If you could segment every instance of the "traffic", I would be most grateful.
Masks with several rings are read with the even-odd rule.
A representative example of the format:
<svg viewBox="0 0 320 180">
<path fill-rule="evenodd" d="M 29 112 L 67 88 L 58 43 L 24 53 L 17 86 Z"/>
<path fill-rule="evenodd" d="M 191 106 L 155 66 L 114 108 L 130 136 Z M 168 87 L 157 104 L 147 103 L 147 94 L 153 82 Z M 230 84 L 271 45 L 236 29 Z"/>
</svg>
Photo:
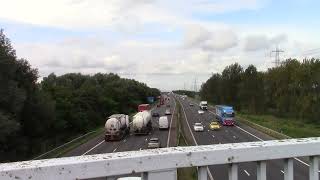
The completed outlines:
<svg viewBox="0 0 320 180">
<path fill-rule="evenodd" d="M 108 117 L 105 124 L 105 136 L 104 138 L 105 142 L 109 142 L 120 141 L 124 139 L 128 135 L 132 134 L 136 136 L 144 136 L 152 134 L 155 129 L 153 123 L 157 123 L 157 130 L 164 130 L 168 131 L 170 128 L 170 124 L 168 116 L 172 115 L 171 111 L 170 98 L 168 95 L 163 94 L 157 98 L 159 102 L 152 108 L 150 104 L 142 104 L 138 105 L 137 111 L 138 112 L 131 117 L 125 114 L 114 114 Z M 147 148 L 161 148 L 161 143 L 159 137 L 153 136 L 148 140 Z M 164 108 L 166 112 L 159 111 L 155 111 L 155 109 L 161 109 Z"/>
<path fill-rule="evenodd" d="M 217 130 L 221 129 L 222 126 L 234 126 L 235 124 L 235 113 L 232 106 L 222 105 L 216 105 L 213 110 L 214 112 L 215 119 L 214 119 L 209 123 L 207 127 L 200 121 L 193 124 L 193 130 L 196 132 L 202 132 L 207 129 L 208 130 Z M 208 107 L 208 102 L 206 101 L 200 101 L 197 112 L 198 115 L 203 116 L 209 110 Z M 187 96 L 185 95 L 178 95 L 181 99 L 185 101 L 189 101 L 189 105 L 190 107 L 194 107 L 194 102 L 190 101 L 192 100 L 187 100 Z"/>
</svg>

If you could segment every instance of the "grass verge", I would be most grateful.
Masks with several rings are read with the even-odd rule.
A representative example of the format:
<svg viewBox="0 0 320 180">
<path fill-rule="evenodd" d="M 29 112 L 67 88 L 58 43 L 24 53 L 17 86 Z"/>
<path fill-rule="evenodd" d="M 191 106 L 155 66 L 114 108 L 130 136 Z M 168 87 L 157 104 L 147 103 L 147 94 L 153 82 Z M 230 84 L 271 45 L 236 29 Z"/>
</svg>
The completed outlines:
<svg viewBox="0 0 320 180">
<path fill-rule="evenodd" d="M 187 138 L 186 140 L 185 136 L 182 126 L 181 106 L 178 101 L 176 101 L 177 103 L 177 128 L 177 146 L 189 146 L 190 143 L 188 143 Z M 180 168 L 177 170 L 178 180 L 196 180 L 197 178 L 197 171 L 196 167 L 190 167 L 186 168 Z"/>
<path fill-rule="evenodd" d="M 68 143 L 48 152 L 48 153 L 41 156 L 39 156 L 33 159 L 41 159 L 56 158 L 60 157 L 64 154 L 73 149 L 85 143 L 91 139 L 99 135 L 104 132 L 104 128 L 99 128 L 97 129 L 91 133 L 89 133 L 86 135 L 80 138 L 69 143 Z"/>
<path fill-rule="evenodd" d="M 241 118 L 239 118 L 240 122 L 241 122 L 250 126 L 254 128 L 262 131 L 276 138 L 280 139 L 292 137 L 293 138 L 318 137 L 320 136 L 320 125 L 313 124 L 309 124 L 303 121 L 301 121 L 294 119 L 280 118 L 270 115 L 251 115 L 238 113 L 237 116 Z"/>
</svg>

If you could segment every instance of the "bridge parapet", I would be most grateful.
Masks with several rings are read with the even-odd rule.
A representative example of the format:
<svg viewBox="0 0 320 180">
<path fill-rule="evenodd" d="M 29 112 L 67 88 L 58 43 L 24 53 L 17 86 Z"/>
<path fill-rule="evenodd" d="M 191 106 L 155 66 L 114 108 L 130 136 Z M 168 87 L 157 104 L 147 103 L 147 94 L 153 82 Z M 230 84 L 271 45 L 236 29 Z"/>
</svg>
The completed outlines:
<svg viewBox="0 0 320 180">
<path fill-rule="evenodd" d="M 203 180 L 208 179 L 207 170 L 209 165 L 229 164 L 229 180 L 238 180 L 238 164 L 244 162 L 257 162 L 257 178 L 260 180 L 266 180 L 266 164 L 269 160 L 280 159 L 285 159 L 284 170 L 284 176 L 286 180 L 293 180 L 293 159 L 299 157 L 310 157 L 309 164 L 309 180 L 319 180 L 320 137 L 312 138 L 292 139 L 267 141 L 212 145 L 164 148 L 159 149 L 136 151 L 122 152 L 101 154 L 49 159 L 26 161 L 0 164 L 0 180 L 15 179 L 49 179 L 84 179 L 102 177 L 110 177 L 140 173 L 143 179 L 153 180 L 148 176 L 152 173 L 174 172 L 177 168 L 194 167 L 198 167 L 198 179 Z"/>
</svg>

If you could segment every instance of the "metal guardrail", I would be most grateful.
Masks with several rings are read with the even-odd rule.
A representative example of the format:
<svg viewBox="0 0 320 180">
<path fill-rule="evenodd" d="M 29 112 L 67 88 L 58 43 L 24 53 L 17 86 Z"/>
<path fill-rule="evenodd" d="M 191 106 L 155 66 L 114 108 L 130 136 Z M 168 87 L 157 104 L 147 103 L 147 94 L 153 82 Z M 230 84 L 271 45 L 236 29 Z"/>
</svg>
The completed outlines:
<svg viewBox="0 0 320 180">
<path fill-rule="evenodd" d="M 198 179 L 203 180 L 207 180 L 207 167 L 210 165 L 229 164 L 229 180 L 238 180 L 238 164 L 244 162 L 257 162 L 257 180 L 266 180 L 266 164 L 269 160 L 280 159 L 285 159 L 284 168 L 284 176 L 285 180 L 293 180 L 293 158 L 297 157 L 306 156 L 310 157 L 309 176 L 309 180 L 319 180 L 319 172 L 320 137 L 316 138 L 293 139 L 240 143 L 198 146 L 178 147 L 165 148 L 150 150 L 134 151 L 70 157 L 64 158 L 49 159 L 0 164 L 0 179 L 4 180 L 15 179 L 79 179 L 103 177 L 112 177 L 120 175 L 126 175 L 134 173 L 142 173 L 142 179 L 152 179 L 148 176 L 153 173 L 173 172 L 178 168 L 191 167 L 193 166 L 198 167 Z"/>
<path fill-rule="evenodd" d="M 93 131 L 92 131 L 82 135 L 63 144 L 49 151 L 37 156 L 38 157 L 34 157 L 33 160 L 40 159 L 47 156 L 49 154 L 55 151 L 57 151 L 64 148 L 70 144 L 76 141 L 89 135 L 97 131 L 97 130 Z"/>
</svg>

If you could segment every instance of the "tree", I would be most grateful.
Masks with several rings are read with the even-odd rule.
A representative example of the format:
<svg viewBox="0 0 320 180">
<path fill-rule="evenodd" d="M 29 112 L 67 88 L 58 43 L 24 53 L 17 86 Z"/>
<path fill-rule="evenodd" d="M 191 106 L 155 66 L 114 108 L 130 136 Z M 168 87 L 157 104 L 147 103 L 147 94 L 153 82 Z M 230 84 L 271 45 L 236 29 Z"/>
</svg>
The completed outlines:
<svg viewBox="0 0 320 180">
<path fill-rule="evenodd" d="M 239 87 L 241 82 L 241 77 L 243 70 L 243 68 L 237 63 L 235 63 L 225 68 L 222 73 L 222 90 L 223 88 L 222 101 L 223 103 L 228 104 L 235 106 L 236 109 L 240 109 L 240 108 Z"/>
<path fill-rule="evenodd" d="M 256 67 L 252 65 L 249 65 L 242 75 L 242 80 L 241 80 L 239 96 L 240 98 L 241 109 L 242 109 L 254 114 L 259 112 L 263 112 L 263 105 L 264 97 L 262 75 L 261 73 L 258 73 Z"/>
</svg>

